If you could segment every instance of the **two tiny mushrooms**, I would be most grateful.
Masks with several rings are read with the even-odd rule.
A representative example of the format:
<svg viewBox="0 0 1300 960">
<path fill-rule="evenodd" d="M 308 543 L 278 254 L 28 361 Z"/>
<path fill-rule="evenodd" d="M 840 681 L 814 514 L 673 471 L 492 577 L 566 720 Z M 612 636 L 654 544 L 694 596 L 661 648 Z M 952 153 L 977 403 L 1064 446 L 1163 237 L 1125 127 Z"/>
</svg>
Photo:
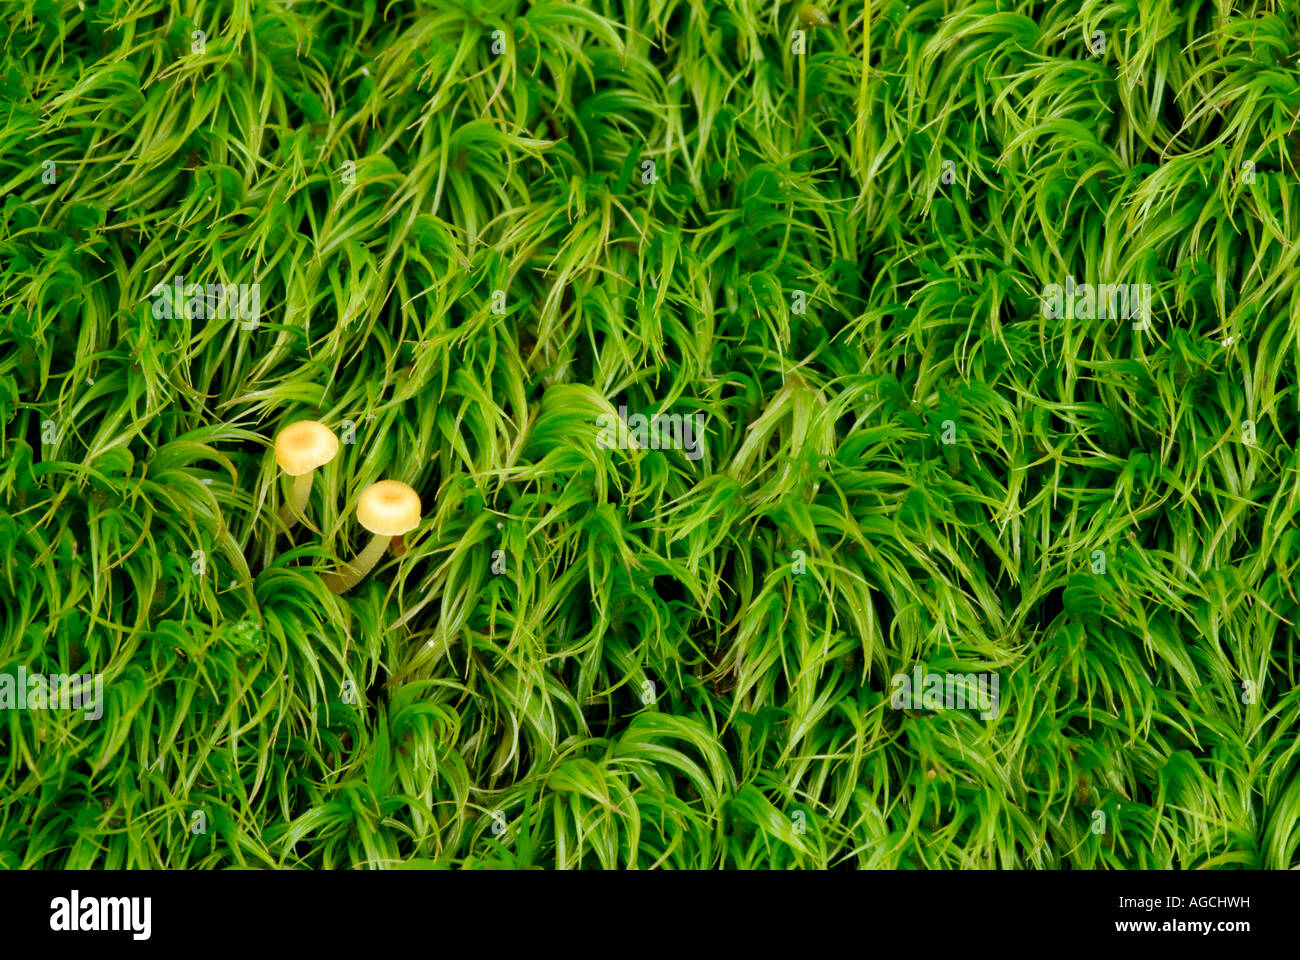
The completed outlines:
<svg viewBox="0 0 1300 960">
<path fill-rule="evenodd" d="M 393 480 L 383 480 L 372 484 L 363 491 L 357 506 L 357 521 L 373 535 L 371 541 L 342 572 L 326 577 L 327 588 L 340 595 L 355 586 L 370 572 L 389 547 L 399 545 L 401 536 L 416 528 L 422 515 L 419 495 L 407 484 Z M 332 461 L 339 451 L 339 440 L 330 428 L 316 421 L 299 421 L 286 426 L 277 436 L 275 442 L 276 460 L 282 471 L 293 479 L 292 495 L 279 513 L 288 527 L 304 517 L 313 484 L 314 471 Z"/>
</svg>

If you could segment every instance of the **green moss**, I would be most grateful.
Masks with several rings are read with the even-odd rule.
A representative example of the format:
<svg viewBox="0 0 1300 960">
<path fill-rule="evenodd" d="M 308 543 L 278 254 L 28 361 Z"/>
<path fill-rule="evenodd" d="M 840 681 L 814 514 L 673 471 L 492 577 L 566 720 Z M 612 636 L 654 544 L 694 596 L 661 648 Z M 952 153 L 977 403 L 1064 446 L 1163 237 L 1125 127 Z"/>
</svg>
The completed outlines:
<svg viewBox="0 0 1300 960">
<path fill-rule="evenodd" d="M 1293 867 L 1300 864 L 1297 758 L 1297 362 L 1296 17 L 1257 1 L 1226 19 L 1210 4 L 1143 4 L 1132 17 L 1095 3 L 644 4 L 635 1 L 257 5 L 25 0 L 8 10 L 0 69 L 0 671 L 102 675 L 103 711 L 0 709 L 0 867 Z M 364 487 L 390 477 L 421 493 L 425 518 L 355 591 L 336 598 L 322 582 L 365 541 L 354 511 Z M 327 422 L 343 444 L 314 487 L 311 529 L 279 527 L 282 482 L 268 447 L 279 427 L 303 417 Z M 1069 283 L 1151 285 L 1150 318 L 1044 315 L 1047 288 Z M 893 702 L 895 675 L 997 676 L 998 714 Z M 217 315 L 216 285 L 256 285 L 255 314 Z M 599 426 L 619 414 L 656 425 L 610 447 Z"/>
</svg>

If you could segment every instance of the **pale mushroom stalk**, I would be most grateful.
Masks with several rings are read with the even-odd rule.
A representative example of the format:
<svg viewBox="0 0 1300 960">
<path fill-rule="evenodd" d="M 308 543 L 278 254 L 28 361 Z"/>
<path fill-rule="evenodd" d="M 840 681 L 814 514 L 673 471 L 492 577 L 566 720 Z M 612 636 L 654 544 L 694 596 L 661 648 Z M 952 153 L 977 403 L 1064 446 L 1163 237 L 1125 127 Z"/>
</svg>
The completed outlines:
<svg viewBox="0 0 1300 960">
<path fill-rule="evenodd" d="M 373 535 L 366 547 L 340 572 L 326 577 L 327 589 L 336 594 L 345 593 L 360 582 L 375 566 L 394 541 L 415 528 L 419 524 L 421 507 L 418 494 L 408 485 L 399 481 L 385 480 L 370 485 L 362 494 L 358 502 L 357 515 L 358 522 Z"/>
<path fill-rule="evenodd" d="M 277 462 L 283 472 L 294 478 L 290 499 L 280 508 L 279 517 L 287 528 L 300 520 L 305 522 L 305 512 L 313 485 L 315 470 L 330 462 L 338 453 L 339 440 L 327 426 L 315 421 L 299 421 L 284 428 L 276 437 L 275 450 Z"/>
<path fill-rule="evenodd" d="M 281 507 L 280 516 L 287 526 L 304 518 L 306 507 L 308 503 L 314 480 L 314 470 L 294 477 L 290 500 Z"/>
<path fill-rule="evenodd" d="M 345 593 L 364 579 L 379 561 L 391 543 L 392 538 L 377 534 L 372 536 L 366 547 L 348 564 L 343 572 L 332 576 L 330 586 L 331 591 L 337 594 Z"/>
</svg>

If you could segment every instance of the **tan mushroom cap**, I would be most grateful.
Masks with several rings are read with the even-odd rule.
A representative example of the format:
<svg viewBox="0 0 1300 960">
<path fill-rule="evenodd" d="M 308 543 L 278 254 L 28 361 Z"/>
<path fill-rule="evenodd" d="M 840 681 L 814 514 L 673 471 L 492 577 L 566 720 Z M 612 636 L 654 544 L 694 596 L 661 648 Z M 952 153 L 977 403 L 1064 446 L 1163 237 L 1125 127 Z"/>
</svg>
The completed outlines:
<svg viewBox="0 0 1300 960">
<path fill-rule="evenodd" d="M 413 530 L 421 519 L 421 504 L 418 494 L 407 484 L 393 480 L 382 480 L 371 485 L 361 494 L 357 509 L 357 521 L 372 533 L 384 536 L 399 536 Z"/>
<path fill-rule="evenodd" d="M 338 453 L 339 441 L 331 429 L 316 421 L 298 421 L 284 428 L 276 437 L 275 446 L 276 460 L 281 469 L 290 476 L 298 476 L 309 472 L 330 462 Z"/>
</svg>

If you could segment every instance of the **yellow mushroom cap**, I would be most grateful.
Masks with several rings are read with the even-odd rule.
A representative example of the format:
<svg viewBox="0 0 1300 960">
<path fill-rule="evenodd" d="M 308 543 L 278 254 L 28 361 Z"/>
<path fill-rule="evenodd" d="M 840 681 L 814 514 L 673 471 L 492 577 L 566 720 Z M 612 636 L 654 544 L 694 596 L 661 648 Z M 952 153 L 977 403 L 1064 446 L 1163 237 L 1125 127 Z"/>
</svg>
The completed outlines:
<svg viewBox="0 0 1300 960">
<path fill-rule="evenodd" d="M 418 494 L 408 485 L 399 481 L 383 480 L 370 485 L 361 495 L 357 509 L 357 518 L 360 524 L 374 534 L 385 536 L 397 536 L 407 533 L 418 525 L 421 515 L 421 504 Z"/>
<path fill-rule="evenodd" d="M 284 428 L 277 436 L 275 443 L 276 462 L 284 472 L 292 476 L 305 474 L 331 461 L 338 452 L 339 442 L 335 434 L 323 424 L 315 421 L 298 421 Z"/>
</svg>

